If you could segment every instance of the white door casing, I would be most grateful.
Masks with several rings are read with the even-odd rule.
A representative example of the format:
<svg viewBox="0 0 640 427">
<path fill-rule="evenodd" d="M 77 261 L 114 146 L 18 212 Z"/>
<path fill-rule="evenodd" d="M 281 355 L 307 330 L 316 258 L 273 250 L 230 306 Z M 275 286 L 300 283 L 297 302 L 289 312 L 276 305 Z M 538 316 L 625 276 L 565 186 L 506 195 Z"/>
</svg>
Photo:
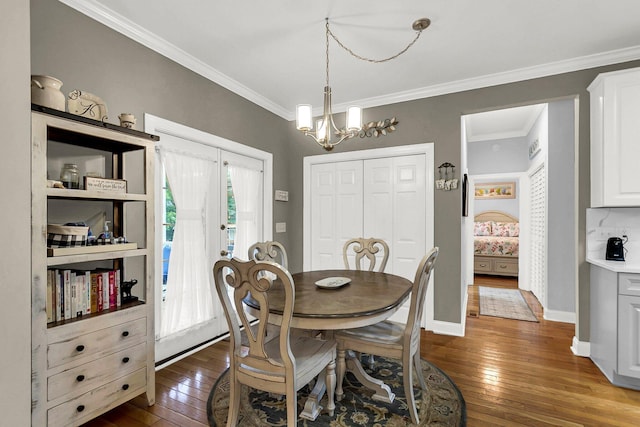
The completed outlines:
<svg viewBox="0 0 640 427">
<path fill-rule="evenodd" d="M 433 244 L 433 143 L 308 157 L 304 159 L 304 271 L 331 268 L 343 268 L 342 255 L 342 246 L 347 239 L 355 237 L 381 237 L 390 245 L 390 260 L 385 271 L 413 280 L 418 262 Z M 427 296 L 424 326 L 433 321 L 433 283 Z M 393 320 L 405 321 L 408 309 L 404 309 L 394 315 Z M 358 195 L 354 184 L 361 182 Z M 341 200 L 340 208 L 334 204 L 333 200 Z M 349 175 L 345 170 L 354 173 L 353 178 L 347 179 Z M 327 222 L 327 218 L 336 218 L 333 224 Z M 359 168 L 357 164 L 361 165 L 359 181 L 357 175 Z M 357 207 L 358 199 L 361 207 Z"/>
<path fill-rule="evenodd" d="M 226 173 L 226 168 L 220 168 L 220 159 L 233 157 L 235 152 L 236 159 L 244 157 L 251 163 L 260 162 L 262 166 L 264 191 L 261 226 L 264 240 L 272 239 L 272 179 L 273 163 L 272 154 L 192 128 L 145 113 L 145 132 L 160 135 L 160 142 L 170 143 L 173 150 L 182 150 L 215 159 L 218 171 Z M 156 339 L 156 362 L 166 359 L 182 351 L 208 341 L 226 332 L 227 326 L 224 314 L 221 310 L 219 315 L 210 322 L 197 325 L 194 329 L 163 340 Z M 214 177 L 217 182 L 215 194 L 212 193 L 207 208 L 207 215 L 210 215 L 206 233 L 207 252 L 211 261 L 210 269 L 224 247 L 224 242 L 219 227 L 221 223 L 221 201 L 226 192 L 226 179 L 217 172 Z M 154 275 L 157 279 L 155 300 L 156 304 L 155 317 L 156 326 L 160 324 L 160 305 L 162 301 L 162 273 Z M 156 272 L 162 272 L 162 238 L 156 238 Z M 161 170 L 159 166 L 156 170 L 156 191 L 160 191 L 162 181 Z M 156 212 L 164 211 L 163 197 L 156 197 Z M 156 215 L 156 230 L 162 230 L 161 222 L 162 216 Z M 179 356 L 185 357 L 198 349 L 195 349 Z"/>
</svg>

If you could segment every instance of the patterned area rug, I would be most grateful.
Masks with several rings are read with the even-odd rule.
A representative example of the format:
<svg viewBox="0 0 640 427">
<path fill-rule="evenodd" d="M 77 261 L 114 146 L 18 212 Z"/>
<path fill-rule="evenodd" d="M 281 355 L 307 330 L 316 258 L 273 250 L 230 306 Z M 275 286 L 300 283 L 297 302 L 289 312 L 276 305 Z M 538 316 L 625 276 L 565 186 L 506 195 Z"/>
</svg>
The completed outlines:
<svg viewBox="0 0 640 427">
<path fill-rule="evenodd" d="M 304 427 L 326 426 L 330 427 L 353 426 L 393 427 L 412 426 L 403 390 L 401 365 L 399 361 L 376 356 L 373 370 L 365 369 L 371 376 L 382 380 L 391 387 L 396 396 L 393 403 L 388 404 L 371 400 L 372 392 L 364 387 L 348 372 L 343 383 L 344 395 L 341 401 L 337 402 L 334 417 L 323 412 L 314 422 L 299 418 L 298 425 Z M 466 413 L 465 402 L 459 390 L 450 378 L 440 369 L 423 359 L 422 366 L 425 380 L 429 391 L 424 394 L 414 380 L 415 399 L 419 406 L 420 426 L 466 426 Z M 242 386 L 240 412 L 238 425 L 243 427 L 266 426 L 287 426 L 285 399 L 280 400 L 266 393 Z M 228 369 L 220 377 L 212 389 L 207 404 L 207 411 L 210 426 L 222 427 L 226 425 L 228 411 L 229 385 Z M 298 393 L 298 414 L 302 411 L 307 396 L 310 391 L 306 385 Z M 326 393 L 320 405 L 326 408 Z"/>
<path fill-rule="evenodd" d="M 512 289 L 496 288 L 479 286 L 480 311 L 480 315 L 499 317 L 527 321 L 538 322 L 537 318 L 527 303 L 519 289 Z"/>
</svg>

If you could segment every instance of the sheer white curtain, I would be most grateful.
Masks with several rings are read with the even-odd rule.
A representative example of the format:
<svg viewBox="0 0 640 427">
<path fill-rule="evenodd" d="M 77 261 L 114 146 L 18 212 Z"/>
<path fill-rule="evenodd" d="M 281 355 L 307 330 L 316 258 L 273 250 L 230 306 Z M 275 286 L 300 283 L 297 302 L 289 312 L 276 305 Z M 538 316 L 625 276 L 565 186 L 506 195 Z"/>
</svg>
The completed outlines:
<svg viewBox="0 0 640 427">
<path fill-rule="evenodd" d="M 176 221 L 169 264 L 166 296 L 161 315 L 160 330 L 160 338 L 165 337 L 209 320 L 214 316 L 211 290 L 205 241 L 205 206 L 213 168 L 212 161 L 196 157 L 161 149 L 161 156 L 176 207 Z"/>
<path fill-rule="evenodd" d="M 262 219 L 260 214 L 262 203 L 262 172 L 233 165 L 229 165 L 229 174 L 230 178 L 236 205 L 236 229 L 235 242 L 233 252 L 233 256 L 241 259 L 247 259 L 248 248 L 257 241 L 259 237 L 259 223 Z"/>
</svg>

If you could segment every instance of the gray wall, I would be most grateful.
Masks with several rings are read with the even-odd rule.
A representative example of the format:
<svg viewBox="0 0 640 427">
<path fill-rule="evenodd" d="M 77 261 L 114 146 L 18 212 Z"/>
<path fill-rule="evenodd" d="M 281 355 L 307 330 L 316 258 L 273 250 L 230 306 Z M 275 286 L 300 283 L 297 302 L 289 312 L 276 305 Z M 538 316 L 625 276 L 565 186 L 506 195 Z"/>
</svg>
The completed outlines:
<svg viewBox="0 0 640 427">
<path fill-rule="evenodd" d="M 508 138 L 495 140 L 471 142 L 467 143 L 468 157 L 468 165 L 469 175 L 521 172 L 526 171 L 528 167 L 528 146 L 526 137 L 519 137 L 517 138 Z"/>
<path fill-rule="evenodd" d="M 575 308 L 575 294 L 576 236 L 574 216 L 575 212 L 574 203 L 575 135 L 574 99 L 548 103 L 548 161 L 547 213 L 548 217 L 547 234 L 547 247 L 548 309 L 569 312 L 573 312 Z M 588 318 L 583 318 L 585 323 L 580 326 L 585 326 Z"/>
<path fill-rule="evenodd" d="M 32 73 L 52 74 L 64 81 L 64 91 L 80 88 L 100 96 L 108 103 L 113 122 L 119 112 L 128 111 L 140 117 L 147 112 L 242 143 L 272 152 L 274 156 L 274 188 L 289 190 L 290 202 L 274 204 L 274 222 L 287 221 L 287 233 L 277 235 L 289 249 L 291 270 L 298 271 L 302 269 L 302 160 L 304 156 L 321 154 L 321 150 L 313 142 L 296 131 L 294 122 L 289 123 L 122 36 L 57 2 L 32 0 Z M 400 121 L 397 131 L 381 138 L 347 142 L 336 148 L 336 152 L 428 142 L 435 142 L 435 165 L 445 162 L 459 163 L 461 150 L 460 115 L 512 106 L 542 102 L 563 97 L 578 96 L 580 100 L 579 123 L 579 245 L 580 295 L 579 316 L 588 318 L 589 300 L 589 271 L 584 259 L 585 210 L 589 203 L 589 109 L 587 87 L 598 73 L 616 69 L 640 66 L 640 60 L 629 63 L 597 68 L 515 83 L 366 109 L 364 113 L 364 121 L 396 116 Z M 435 285 L 435 319 L 458 323 L 461 317 L 460 212 L 460 191 L 435 193 L 435 244 L 441 247 Z M 580 341 L 588 341 L 588 328 L 581 323 L 576 333 Z"/>
<path fill-rule="evenodd" d="M 30 426 L 31 392 L 31 351 L 30 338 L 31 334 L 30 267 L 31 250 L 30 245 L 30 145 L 29 34 L 29 2 L 25 0 L 3 0 L 0 18 L 0 59 L 1 67 L 0 90 L 4 102 L 0 103 L 0 123 L 2 129 L 0 171 L 0 181 L 2 185 L 2 207 L 0 211 L 0 221 L 4 243 L 0 255 L 0 299 L 3 303 L 3 308 L 0 312 L 0 340 L 2 347 L 0 354 L 0 410 L 2 418 L 1 425 L 12 426 Z"/>
</svg>

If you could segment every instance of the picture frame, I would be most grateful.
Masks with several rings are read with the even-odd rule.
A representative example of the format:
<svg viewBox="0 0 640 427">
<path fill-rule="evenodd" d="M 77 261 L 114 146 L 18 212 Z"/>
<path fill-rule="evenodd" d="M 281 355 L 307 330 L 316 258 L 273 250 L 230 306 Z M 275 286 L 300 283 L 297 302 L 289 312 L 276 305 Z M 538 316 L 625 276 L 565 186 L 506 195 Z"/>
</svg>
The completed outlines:
<svg viewBox="0 0 640 427">
<path fill-rule="evenodd" d="M 477 183 L 475 186 L 475 199 L 480 199 L 484 200 L 489 199 L 514 199 L 516 196 L 515 182 L 498 182 L 494 183 Z"/>
</svg>

